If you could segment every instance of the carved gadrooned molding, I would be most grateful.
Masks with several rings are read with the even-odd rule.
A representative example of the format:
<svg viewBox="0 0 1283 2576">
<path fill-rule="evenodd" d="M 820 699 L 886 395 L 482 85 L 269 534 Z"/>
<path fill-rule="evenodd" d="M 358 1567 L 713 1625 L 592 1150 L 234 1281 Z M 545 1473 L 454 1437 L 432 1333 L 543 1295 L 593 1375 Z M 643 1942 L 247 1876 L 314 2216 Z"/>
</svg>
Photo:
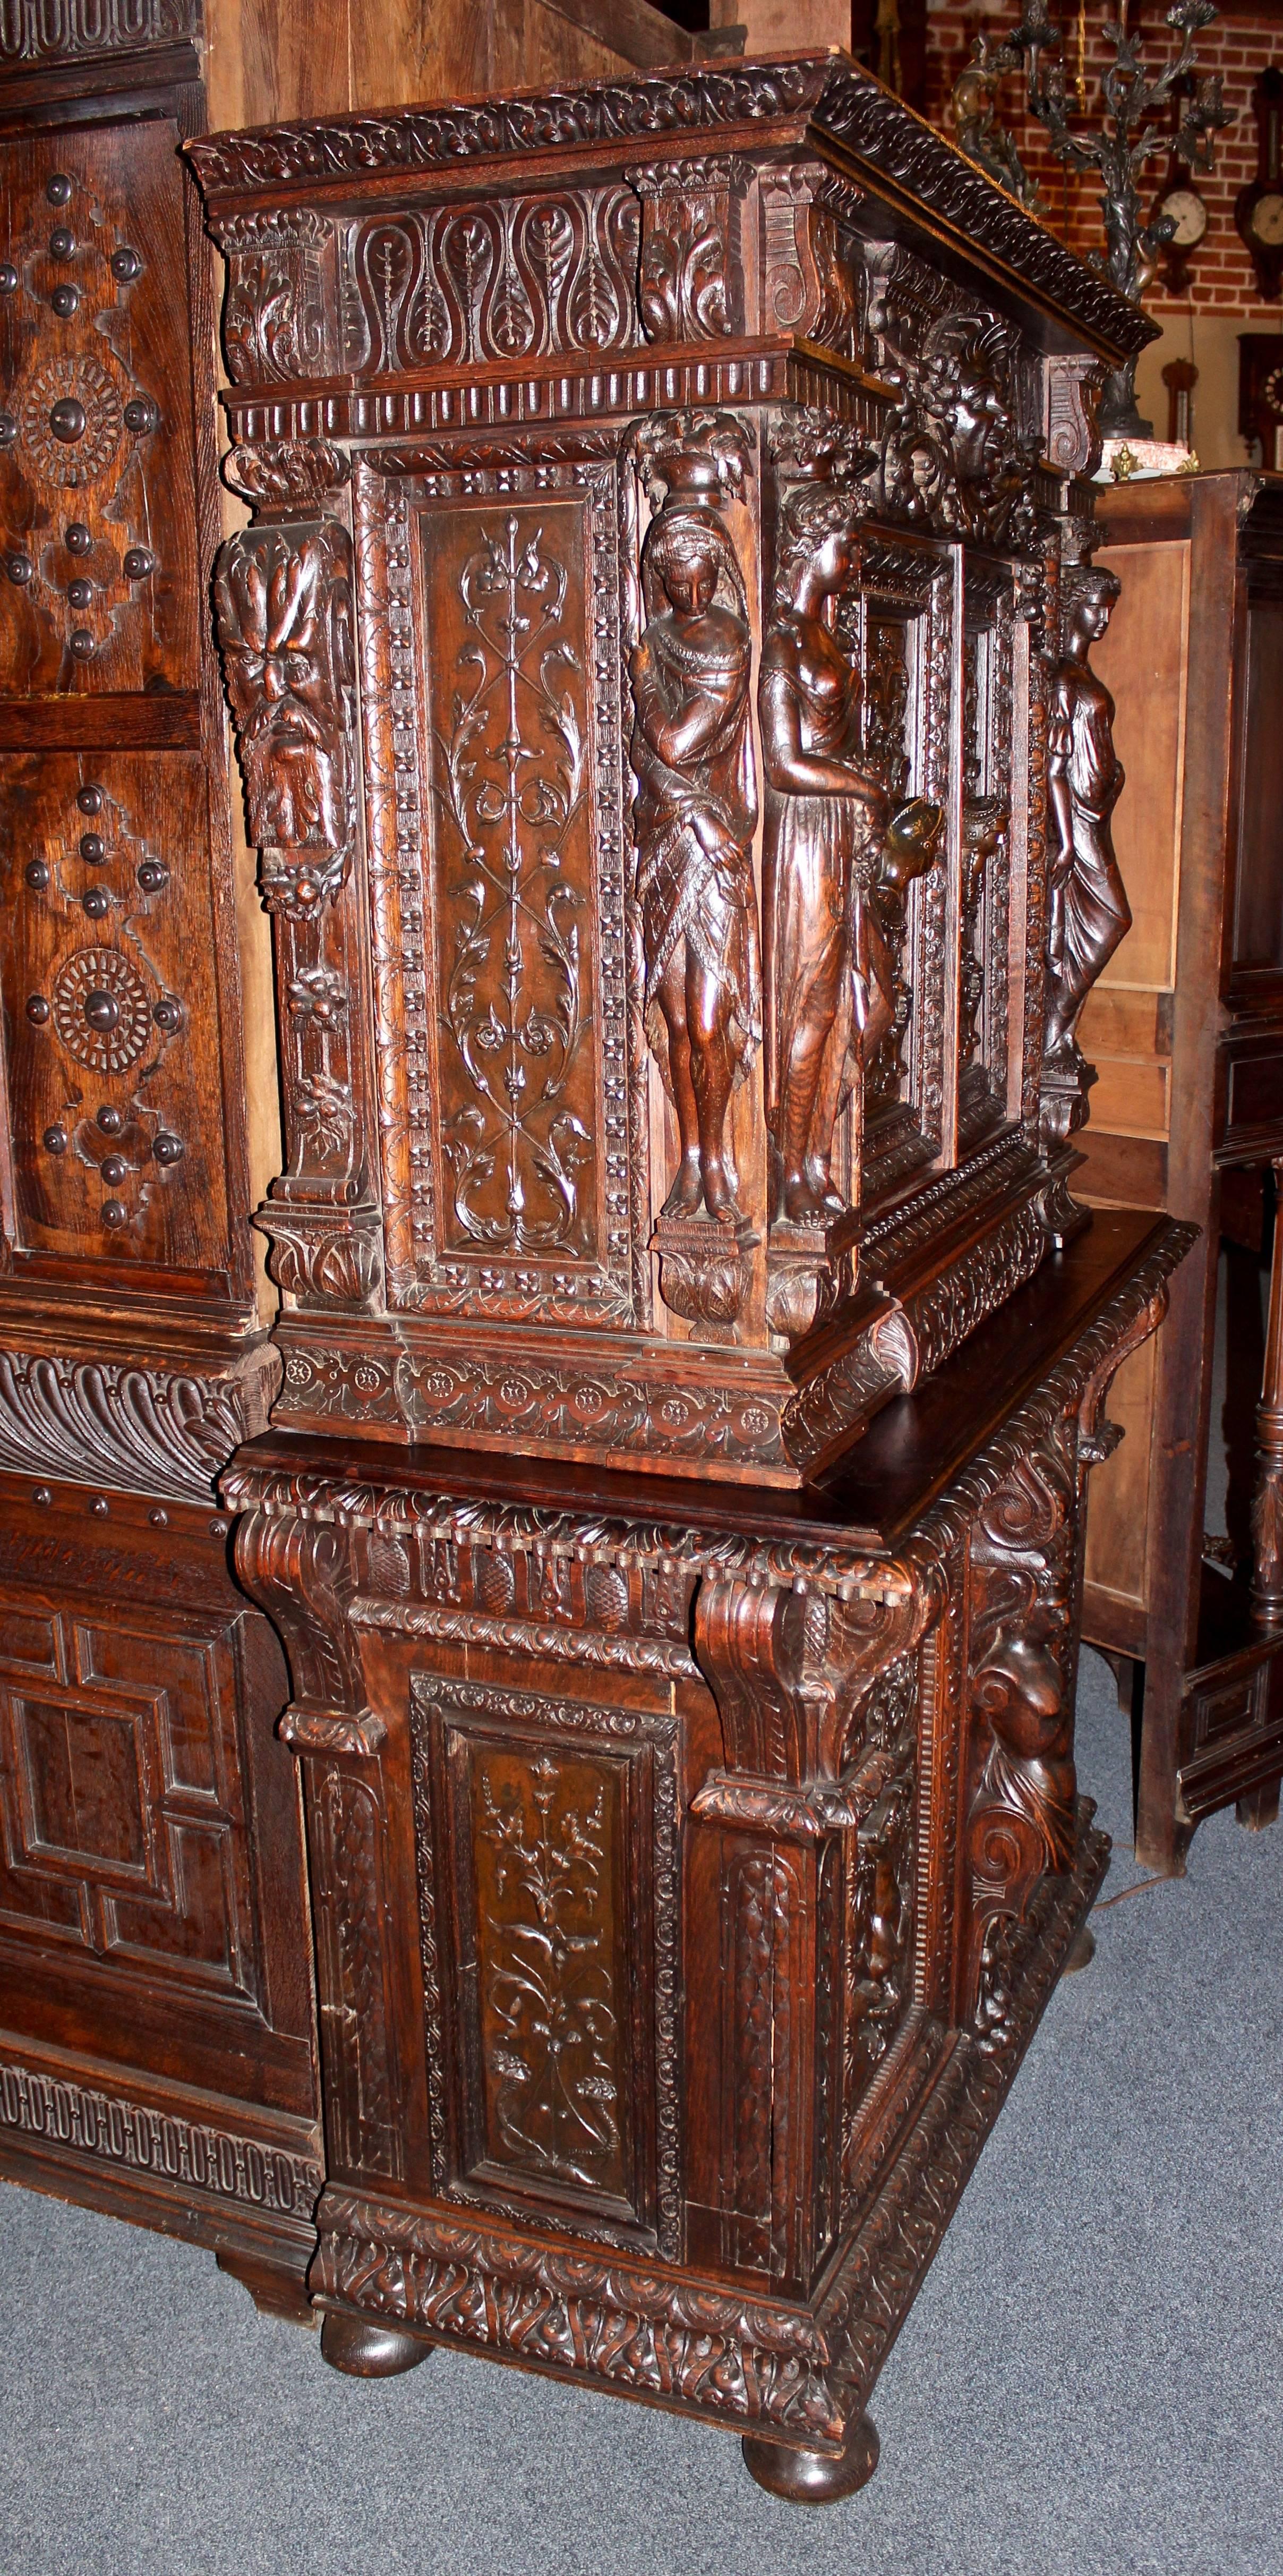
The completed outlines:
<svg viewBox="0 0 1283 2576">
<path fill-rule="evenodd" d="M 273 1353 L 261 1353 L 221 1378 L 6 1350 L 0 1352 L 0 1472 L 27 1474 L 183 1501 L 206 1502 L 215 1498 L 216 1478 L 237 1447 L 263 1427 L 278 1364 Z"/>
<path fill-rule="evenodd" d="M 455 170 L 469 162 L 614 142 L 688 148 L 696 137 L 740 132 L 756 140 L 800 140 L 830 137 L 865 168 L 880 197 L 892 190 L 946 221 L 949 229 L 1121 355 L 1132 355 L 1154 335 L 1154 326 L 939 134 L 853 63 L 821 54 L 807 59 L 767 60 L 507 99 L 273 127 L 200 139 L 188 147 L 203 187 L 213 199 L 241 190 L 318 186 L 331 179 L 368 179 L 391 171 Z"/>
</svg>

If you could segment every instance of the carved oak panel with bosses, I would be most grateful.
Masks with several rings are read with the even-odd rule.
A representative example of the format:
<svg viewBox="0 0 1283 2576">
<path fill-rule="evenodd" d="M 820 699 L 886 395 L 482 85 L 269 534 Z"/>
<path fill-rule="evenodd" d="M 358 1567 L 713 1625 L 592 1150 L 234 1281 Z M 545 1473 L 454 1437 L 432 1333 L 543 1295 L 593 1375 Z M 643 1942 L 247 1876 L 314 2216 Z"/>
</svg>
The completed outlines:
<svg viewBox="0 0 1283 2576">
<path fill-rule="evenodd" d="M 382 1123 L 387 1271 L 391 1301 L 432 1312 L 543 1321 L 629 1319 L 634 1307 L 620 769 L 618 500 L 613 466 L 606 460 L 477 475 L 357 473 L 356 501 Z"/>
<path fill-rule="evenodd" d="M 175 124 L 157 121 L 3 144 L 5 202 L 0 241 L 0 695 L 191 689 L 197 685 L 201 612 L 193 467 L 184 186 Z"/>
<path fill-rule="evenodd" d="M 228 1209 L 219 1062 L 212 1038 L 215 931 L 209 876 L 179 856 L 203 846 L 206 776 L 197 755 L 43 754 L 0 758 L 0 993 L 4 1002 L 6 1083 L 14 1168 L 13 1249 L 31 1255 L 211 1273 L 226 1260 Z"/>
<path fill-rule="evenodd" d="M 676 1789 L 673 1720 L 416 1674 L 412 1682 L 418 1862 L 435 2179 L 447 2196 L 534 2212 L 555 2202 L 559 2226 L 645 2238 L 676 2254 L 678 2218 L 676 2075 Z"/>
<path fill-rule="evenodd" d="M 260 1977 L 236 1711 L 237 1661 L 232 1627 L 167 1613 L 163 1646 L 144 1615 L 114 1613 L 110 1619 L 12 1606 L 0 1618 L 0 1948 L 15 1954 L 79 1954 L 196 1997 L 259 1999 Z"/>
</svg>

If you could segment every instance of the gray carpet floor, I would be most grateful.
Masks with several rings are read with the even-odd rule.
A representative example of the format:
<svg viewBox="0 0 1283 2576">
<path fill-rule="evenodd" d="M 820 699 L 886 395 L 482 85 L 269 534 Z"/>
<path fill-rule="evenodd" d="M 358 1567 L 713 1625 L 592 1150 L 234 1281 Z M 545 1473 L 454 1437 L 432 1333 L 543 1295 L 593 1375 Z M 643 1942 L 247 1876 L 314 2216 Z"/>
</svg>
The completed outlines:
<svg viewBox="0 0 1283 2576">
<path fill-rule="evenodd" d="M 325 2369 L 315 2336 L 262 2318 L 203 2253 L 15 2189 L 0 2191 L 0 2571 L 9 2576 L 229 2576 L 604 2576 L 638 2569 L 662 2576 L 1028 2576 L 1281 2576 L 1283 2557 L 1279 2312 L 1283 2249 L 1283 1829 L 1250 1836 L 1221 1815 L 1197 1835 L 1186 1881 L 1133 1886 L 1127 1746 L 1105 1666 L 1086 1654 L 1078 1715 L 1080 1771 L 1117 1843 L 1092 1967 L 1060 1986 L 874 2399 L 883 2464 L 861 2495 L 820 2513 L 780 2505 L 750 2484 L 734 2440 L 661 2415 L 445 2354 L 395 2382 L 359 2385 Z"/>
</svg>

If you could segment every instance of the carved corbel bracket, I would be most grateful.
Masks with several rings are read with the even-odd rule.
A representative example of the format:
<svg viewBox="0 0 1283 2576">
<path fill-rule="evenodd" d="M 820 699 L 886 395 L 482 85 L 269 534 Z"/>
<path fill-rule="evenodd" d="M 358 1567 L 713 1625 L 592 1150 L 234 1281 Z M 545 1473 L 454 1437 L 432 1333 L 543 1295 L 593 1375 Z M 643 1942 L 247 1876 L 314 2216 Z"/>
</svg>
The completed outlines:
<svg viewBox="0 0 1283 2576">
<path fill-rule="evenodd" d="M 695 1595 L 694 1654 L 714 1696 L 721 1719 L 727 1771 L 753 1796 L 771 1784 L 816 1791 L 823 1810 L 826 1784 L 834 1784 L 860 1752 L 860 1711 L 882 1672 L 913 1649 L 938 1608 L 937 1588 L 920 1571 L 888 1563 L 878 1597 L 844 1601 L 811 1590 L 706 1576 Z"/>
<path fill-rule="evenodd" d="M 347 1536 L 331 1524 L 253 1509 L 238 1522 L 235 1541 L 236 1565 L 243 1587 L 268 1615 L 282 1640 L 291 1672 L 293 1698 L 278 1723 L 278 1735 L 297 1752 L 374 1754 L 386 1736 L 386 1725 L 368 1706 L 358 1637 L 349 1625 L 348 1613 L 357 1588 Z"/>
<path fill-rule="evenodd" d="M 680 343 L 735 335 L 745 328 L 741 227 L 742 201 L 752 173 L 748 164 L 732 156 L 661 162 L 629 169 L 625 175 L 642 200 L 642 241 L 638 285 L 639 314 L 646 337 L 654 343 Z"/>
<path fill-rule="evenodd" d="M 336 235 L 333 224 L 317 210 L 278 209 L 213 218 L 212 231 L 227 263 L 228 277 L 223 316 L 223 341 L 228 373 L 233 383 L 282 382 L 335 373 L 341 362 L 337 341 Z"/>
<path fill-rule="evenodd" d="M 791 332 L 854 359 L 859 355 L 858 241 L 849 225 L 862 196 L 821 163 L 809 161 L 760 173 L 760 193 L 765 303 L 764 328 Z"/>
<path fill-rule="evenodd" d="M 1104 438 L 1097 419 L 1106 370 L 1101 362 L 1076 354 L 1048 356 L 1044 362 L 1044 438 L 1047 461 L 1060 474 L 1091 478 L 1099 468 Z"/>
</svg>

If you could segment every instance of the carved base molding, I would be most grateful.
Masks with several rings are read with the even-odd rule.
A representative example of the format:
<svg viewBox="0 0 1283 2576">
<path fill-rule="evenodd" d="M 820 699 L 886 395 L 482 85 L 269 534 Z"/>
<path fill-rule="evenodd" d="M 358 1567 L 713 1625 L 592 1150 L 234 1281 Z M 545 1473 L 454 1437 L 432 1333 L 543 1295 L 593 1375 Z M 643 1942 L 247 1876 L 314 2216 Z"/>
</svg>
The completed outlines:
<svg viewBox="0 0 1283 2576">
<path fill-rule="evenodd" d="M 903 2141 L 865 2220 L 847 2240 L 821 2299 L 813 2307 L 738 2295 L 651 2261 L 641 2266 L 614 2252 L 599 2256 L 488 2224 L 329 2187 L 322 2198 L 313 2290 L 330 2306 L 545 2373 L 574 2378 L 730 2428 L 769 2427 L 774 2439 L 839 2458 L 862 2414 L 879 2369 L 928 2267 L 1104 1876 L 1109 1848 L 1083 1803 L 1073 1870 L 1044 1882 L 1016 1939 L 1011 2005 L 998 2046 L 961 2036 Z"/>
<path fill-rule="evenodd" d="M 243 2127 L 229 2125 L 227 2103 L 210 2119 L 190 2107 L 140 2100 L 117 2086 L 97 2086 L 53 2063 L 35 2066 L 7 2050 L 0 2051 L 0 2170 L 94 2206 L 104 2206 L 205 2243 L 268 2242 L 279 2266 L 304 2276 L 313 2240 L 313 2215 L 324 2179 L 313 2134 L 283 2121 L 274 2129 L 261 2113 L 249 2114 Z"/>
</svg>

